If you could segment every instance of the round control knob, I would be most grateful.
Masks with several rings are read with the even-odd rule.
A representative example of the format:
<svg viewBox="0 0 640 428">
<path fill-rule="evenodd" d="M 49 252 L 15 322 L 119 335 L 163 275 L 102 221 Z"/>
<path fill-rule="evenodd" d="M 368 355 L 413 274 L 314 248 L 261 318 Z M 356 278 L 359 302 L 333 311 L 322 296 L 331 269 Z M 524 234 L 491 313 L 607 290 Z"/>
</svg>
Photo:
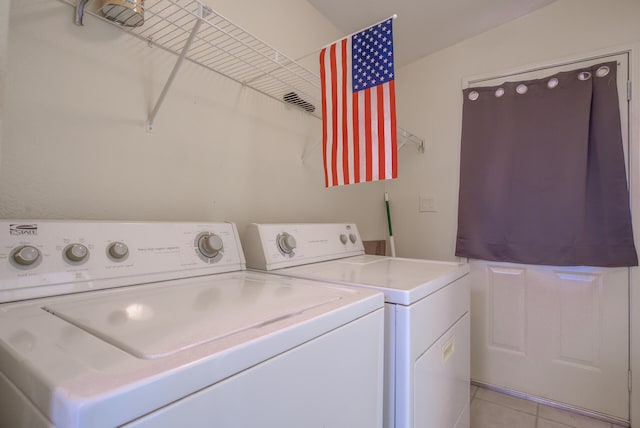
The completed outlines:
<svg viewBox="0 0 640 428">
<path fill-rule="evenodd" d="M 342 244 L 346 244 L 348 239 L 346 235 L 344 234 L 340 234 L 340 240 Z"/>
<path fill-rule="evenodd" d="M 279 249 L 285 254 L 291 254 L 296 247 L 297 243 L 295 237 L 285 232 L 283 232 L 277 236 L 277 244 Z"/>
<path fill-rule="evenodd" d="M 127 256 L 129 251 L 127 245 L 121 242 L 112 242 L 108 247 L 108 252 L 110 256 L 117 260 L 122 260 Z"/>
<path fill-rule="evenodd" d="M 355 234 L 351 233 L 350 235 L 349 233 L 349 241 L 350 239 L 351 243 L 354 243 L 355 244 L 357 240 L 357 238 Z"/>
<path fill-rule="evenodd" d="M 219 236 L 212 233 L 208 233 L 201 236 L 198 240 L 198 248 L 201 254 L 208 258 L 213 258 L 217 256 L 223 249 L 223 241 Z"/>
<path fill-rule="evenodd" d="M 41 255 L 40 251 L 36 248 L 32 246 L 27 245 L 20 247 L 14 252 L 13 257 L 14 261 L 18 264 L 24 266 L 29 266 L 33 264 L 40 259 Z"/>
<path fill-rule="evenodd" d="M 71 261 L 76 262 L 80 262 L 86 260 L 89 254 L 87 247 L 79 243 L 75 243 L 70 245 L 66 248 L 64 253 L 67 258 Z"/>
</svg>

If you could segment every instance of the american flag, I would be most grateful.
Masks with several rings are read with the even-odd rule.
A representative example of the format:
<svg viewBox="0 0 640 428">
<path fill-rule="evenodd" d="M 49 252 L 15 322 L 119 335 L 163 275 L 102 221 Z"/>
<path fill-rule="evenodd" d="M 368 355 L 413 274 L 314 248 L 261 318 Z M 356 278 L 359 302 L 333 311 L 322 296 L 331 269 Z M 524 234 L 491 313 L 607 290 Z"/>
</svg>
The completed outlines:
<svg viewBox="0 0 640 428">
<path fill-rule="evenodd" d="M 332 44 L 320 52 L 320 67 L 322 98 L 323 136 L 323 152 L 326 187 L 393 178 L 397 178 L 397 149 L 392 22 L 392 18 Z"/>
</svg>

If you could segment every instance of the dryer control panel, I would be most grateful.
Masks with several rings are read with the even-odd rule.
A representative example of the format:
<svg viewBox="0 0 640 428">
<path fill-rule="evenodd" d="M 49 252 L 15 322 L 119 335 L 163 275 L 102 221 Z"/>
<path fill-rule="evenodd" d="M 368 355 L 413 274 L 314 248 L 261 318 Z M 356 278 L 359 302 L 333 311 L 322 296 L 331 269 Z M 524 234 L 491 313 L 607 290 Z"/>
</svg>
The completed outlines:
<svg viewBox="0 0 640 428">
<path fill-rule="evenodd" d="M 243 241 L 247 262 L 247 267 L 260 270 L 270 270 L 360 255 L 364 254 L 364 246 L 355 223 L 309 224 L 253 224 L 248 225 Z"/>
<path fill-rule="evenodd" d="M 229 223 L 106 222 L 78 221 L 2 220 L 0 224 L 0 302 L 5 302 L 84 291 L 241 270 L 245 269 L 244 257 L 235 224 Z"/>
</svg>

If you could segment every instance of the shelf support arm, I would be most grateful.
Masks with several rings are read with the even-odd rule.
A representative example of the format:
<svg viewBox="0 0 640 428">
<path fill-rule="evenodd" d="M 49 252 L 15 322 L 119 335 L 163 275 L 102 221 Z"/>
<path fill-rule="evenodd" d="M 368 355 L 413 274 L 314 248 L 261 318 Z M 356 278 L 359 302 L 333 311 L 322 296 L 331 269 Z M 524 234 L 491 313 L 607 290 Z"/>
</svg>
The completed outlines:
<svg viewBox="0 0 640 428">
<path fill-rule="evenodd" d="M 174 80 L 181 65 L 184 60 L 192 42 L 202 23 L 203 19 L 198 18 L 181 52 L 175 65 L 174 66 L 168 79 L 146 123 L 146 127 L 147 131 L 152 131 L 155 118 Z"/>
<path fill-rule="evenodd" d="M 400 150 L 407 142 L 411 142 L 416 144 L 417 148 L 420 153 L 424 154 L 425 150 L 425 143 L 423 139 L 409 132 L 402 128 L 398 127 L 398 132 L 402 138 L 402 141 L 398 145 L 398 150 Z"/>
</svg>

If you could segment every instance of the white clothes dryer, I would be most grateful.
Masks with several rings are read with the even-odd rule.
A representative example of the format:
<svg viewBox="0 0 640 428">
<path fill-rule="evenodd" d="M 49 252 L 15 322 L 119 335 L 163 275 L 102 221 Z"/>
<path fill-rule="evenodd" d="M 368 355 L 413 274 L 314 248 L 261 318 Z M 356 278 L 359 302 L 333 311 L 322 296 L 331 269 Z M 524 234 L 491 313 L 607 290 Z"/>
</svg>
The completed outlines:
<svg viewBox="0 0 640 428">
<path fill-rule="evenodd" d="M 470 330 L 469 313 L 470 289 L 469 264 L 367 255 L 355 224 L 250 224 L 244 234 L 243 239 L 248 268 L 271 272 L 278 275 L 322 281 L 381 291 L 385 296 L 385 357 L 384 426 L 390 428 L 468 428 L 470 423 L 469 387 L 470 377 Z"/>
<path fill-rule="evenodd" d="M 19 221 L 0 221 L 0 359 L 0 427 L 205 427 L 382 427 L 383 297 L 381 293 L 247 271 L 236 227 L 229 223 L 156 223 Z"/>
</svg>

